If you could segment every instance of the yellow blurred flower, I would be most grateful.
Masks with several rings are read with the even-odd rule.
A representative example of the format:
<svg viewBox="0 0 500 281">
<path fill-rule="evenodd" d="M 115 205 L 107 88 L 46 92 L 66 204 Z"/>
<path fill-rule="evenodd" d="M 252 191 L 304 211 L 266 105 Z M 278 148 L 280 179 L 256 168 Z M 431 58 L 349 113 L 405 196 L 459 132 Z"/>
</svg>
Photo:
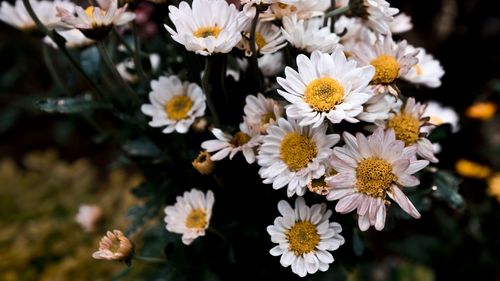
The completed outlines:
<svg viewBox="0 0 500 281">
<path fill-rule="evenodd" d="M 480 102 L 474 104 L 467 108 L 466 113 L 467 116 L 472 119 L 487 120 L 491 119 L 495 114 L 497 110 L 497 106 L 495 103 L 491 102 Z"/>
<path fill-rule="evenodd" d="M 466 177 L 478 179 L 485 179 L 492 173 L 491 169 L 487 166 L 468 160 L 464 159 L 461 159 L 456 162 L 455 167 L 456 172 L 460 175 L 464 177 Z"/>
<path fill-rule="evenodd" d="M 493 197 L 497 197 L 496 198 L 500 203 L 500 173 L 498 172 L 497 172 L 488 179 L 488 185 L 487 194 Z"/>
</svg>

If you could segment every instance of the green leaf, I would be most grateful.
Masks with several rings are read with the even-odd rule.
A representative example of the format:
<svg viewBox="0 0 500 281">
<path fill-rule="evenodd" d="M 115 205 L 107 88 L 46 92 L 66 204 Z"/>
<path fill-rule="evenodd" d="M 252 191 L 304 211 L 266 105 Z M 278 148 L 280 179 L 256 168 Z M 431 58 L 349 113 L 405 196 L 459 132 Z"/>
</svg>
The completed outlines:
<svg viewBox="0 0 500 281">
<path fill-rule="evenodd" d="M 93 46 L 86 49 L 81 52 L 80 57 L 81 66 L 84 72 L 92 78 L 97 79 L 98 79 L 100 74 L 101 60 L 98 50 L 95 46 Z"/>
<path fill-rule="evenodd" d="M 438 142 L 442 140 L 447 139 L 452 133 L 452 129 L 451 124 L 445 123 L 447 124 L 443 124 L 433 129 L 429 135 L 428 138 L 432 143 Z"/>
<path fill-rule="evenodd" d="M 458 192 L 458 188 L 460 181 L 451 172 L 442 170 L 435 173 L 434 176 L 433 186 L 437 189 L 432 193 L 435 197 L 444 201 L 452 208 L 457 210 L 461 210 L 465 207 L 465 203 L 463 198 Z"/>
<path fill-rule="evenodd" d="M 364 251 L 364 243 L 360 236 L 356 228 L 353 233 L 353 250 L 356 255 L 357 256 L 359 257 L 363 255 Z"/>
<path fill-rule="evenodd" d="M 123 149 L 129 153 L 129 155 L 134 156 L 148 157 L 152 157 L 156 156 L 161 153 L 161 150 L 153 143 L 148 139 L 146 138 L 142 138 L 128 141 L 123 145 Z"/>
<path fill-rule="evenodd" d="M 74 114 L 107 107 L 107 105 L 101 102 L 94 101 L 91 95 L 87 94 L 80 96 L 75 97 L 53 98 L 48 98 L 39 100 L 35 103 L 37 107 L 43 111 L 51 113 Z"/>
</svg>

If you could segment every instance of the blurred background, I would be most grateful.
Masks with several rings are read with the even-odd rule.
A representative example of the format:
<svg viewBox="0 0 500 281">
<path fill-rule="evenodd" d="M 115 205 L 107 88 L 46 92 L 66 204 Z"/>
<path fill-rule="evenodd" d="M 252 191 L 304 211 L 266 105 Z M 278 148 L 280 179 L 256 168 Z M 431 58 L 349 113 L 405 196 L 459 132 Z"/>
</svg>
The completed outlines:
<svg viewBox="0 0 500 281">
<path fill-rule="evenodd" d="M 56 62 L 52 64 L 56 71 L 76 80 L 64 59 L 53 50 L 43 50 L 41 39 L 0 23 L 0 280 L 107 280 L 118 279 L 125 269 L 125 265 L 93 260 L 90 255 L 97 247 L 99 240 L 105 229 L 123 229 L 127 226 L 126 211 L 135 201 L 129 191 L 140 183 L 141 176 L 132 165 L 124 164 L 119 157 L 120 151 L 99 136 L 83 117 L 43 113 L 34 104 L 40 98 L 61 95 L 61 91 L 51 78 L 44 60 L 49 57 Z M 498 1 L 460 0 L 408 1 L 388 1 L 412 17 L 413 30 L 400 36 L 415 46 L 423 47 L 440 61 L 445 71 L 441 87 L 436 89 L 420 88 L 413 92 L 420 101 L 435 100 L 453 108 L 460 116 L 460 131 L 441 142 L 440 167 L 454 171 L 463 178 L 458 188 L 465 201 L 465 208 L 454 209 L 445 204 L 433 204 L 433 216 L 423 216 L 421 220 L 409 222 L 402 231 L 382 233 L 393 242 L 378 246 L 376 234 L 366 247 L 353 243 L 359 247 L 345 251 L 366 251 L 359 260 L 359 265 L 344 275 L 353 280 L 426 280 L 463 279 L 470 276 L 477 280 L 500 280 L 500 210 L 499 181 L 490 176 L 478 176 L 477 169 L 487 169 L 489 175 L 500 172 L 500 124 L 498 114 L 476 116 L 470 113 L 470 107 L 479 102 L 486 102 L 498 107 L 500 98 L 500 17 Z M 102 228 L 89 233 L 83 231 L 75 219 L 81 204 L 97 204 L 102 208 L 103 216 Z M 473 160 L 473 169 L 456 169 L 459 159 Z M 162 28 L 153 32 L 166 33 Z"/>
</svg>

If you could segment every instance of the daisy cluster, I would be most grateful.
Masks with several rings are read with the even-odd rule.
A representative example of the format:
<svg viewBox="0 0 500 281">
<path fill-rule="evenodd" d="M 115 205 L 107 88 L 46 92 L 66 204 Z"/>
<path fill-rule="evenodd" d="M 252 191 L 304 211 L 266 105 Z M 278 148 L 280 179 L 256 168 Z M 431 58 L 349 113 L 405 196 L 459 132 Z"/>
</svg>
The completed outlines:
<svg viewBox="0 0 500 281">
<path fill-rule="evenodd" d="M 404 40 L 398 41 L 394 35 L 406 32 L 412 28 L 411 19 L 384 0 L 362 0 L 340 1 L 332 8 L 330 0 L 241 0 L 237 6 L 224 0 L 195 0 L 168 6 L 169 23 L 164 26 L 171 39 L 188 51 L 207 59 L 207 66 L 201 77 L 206 82 L 188 81 L 178 73 L 163 74 L 149 81 L 149 96 L 140 109 L 145 116 L 150 117 L 149 125 L 165 134 L 185 134 L 210 128 L 213 137 L 200 143 L 200 153 L 192 165 L 204 175 L 212 173 L 217 161 L 237 159 L 240 154 L 247 163 L 259 166 L 258 174 L 264 183 L 276 190 L 286 190 L 286 197 L 295 199 L 293 208 L 285 199 L 278 203 L 279 215 L 267 229 L 273 243 L 278 244 L 269 251 L 272 256 L 280 256 L 280 263 L 301 277 L 328 269 L 334 259 L 331 253 L 344 243 L 341 225 L 330 220 L 335 213 L 342 214 L 354 212 L 361 232 L 373 227 L 379 231 L 384 229 L 388 209 L 393 201 L 409 215 L 418 219 L 421 215 L 404 191 L 420 184 L 417 173 L 439 159 L 435 155 L 440 149 L 426 137 L 436 126 L 451 122 L 454 131 L 459 130 L 456 112 L 435 102 L 422 103 L 407 95 L 403 89 L 413 86 L 439 87 L 444 72 L 439 62 L 422 48 L 412 46 Z M 100 1 L 98 6 L 79 7 L 62 0 L 54 2 L 31 0 L 35 12 L 46 26 L 64 31 L 67 47 L 85 46 L 104 39 L 113 28 L 130 22 L 136 17 L 127 5 L 119 7 L 116 0 Z M 213 192 L 194 189 L 179 196 L 175 204 L 165 208 L 166 230 L 182 235 L 182 242 L 188 245 L 208 230 L 215 200 Z M 214 96 L 223 93 L 211 91 L 212 85 L 221 82 L 207 81 L 210 71 L 208 61 L 221 57 L 230 58 L 233 63 L 223 67 L 222 83 L 230 77 L 237 84 L 254 79 L 264 84 L 257 90 L 238 88 L 243 95 L 239 126 L 229 126 L 234 120 L 218 120 Z M 0 10 L 0 20 L 20 29 L 36 28 L 20 0 L 13 6 L 4 1 Z M 308 192 L 317 194 L 325 201 L 336 201 L 335 208 L 328 208 L 326 203 L 307 205 L 303 196 Z M 256 67 L 253 78 L 248 70 Z"/>
</svg>

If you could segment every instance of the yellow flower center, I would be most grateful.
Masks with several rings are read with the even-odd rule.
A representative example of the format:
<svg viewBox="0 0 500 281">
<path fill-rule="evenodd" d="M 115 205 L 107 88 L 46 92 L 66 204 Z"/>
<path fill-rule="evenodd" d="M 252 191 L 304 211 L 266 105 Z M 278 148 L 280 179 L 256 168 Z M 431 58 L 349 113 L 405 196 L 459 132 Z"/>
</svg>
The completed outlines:
<svg viewBox="0 0 500 281">
<path fill-rule="evenodd" d="M 203 229 L 205 228 L 207 224 L 205 211 L 202 209 L 192 209 L 185 221 L 185 224 L 187 228 L 196 229 Z"/>
<path fill-rule="evenodd" d="M 389 128 L 393 128 L 395 132 L 396 139 L 404 141 L 406 146 L 410 145 L 414 143 L 418 140 L 420 132 L 419 133 L 420 125 L 420 121 L 417 119 L 410 116 L 411 115 L 403 114 L 401 115 L 397 115 L 388 120 L 387 127 Z"/>
<path fill-rule="evenodd" d="M 90 6 L 85 9 L 85 14 L 92 20 L 94 20 L 94 14 L 93 16 L 95 8 L 94 6 Z M 101 15 L 104 16 L 106 15 L 106 11 L 102 10 L 101 11 Z"/>
<path fill-rule="evenodd" d="M 486 179 L 492 173 L 491 169 L 487 166 L 468 160 L 465 159 L 461 159 L 457 161 L 455 165 L 455 169 L 459 175 L 466 177 L 474 178 L 479 179 Z"/>
<path fill-rule="evenodd" d="M 120 247 L 120 240 L 116 237 L 113 239 L 111 239 L 111 244 L 109 246 L 109 250 L 113 253 L 117 253 Z"/>
<path fill-rule="evenodd" d="M 217 38 L 220 33 L 222 29 L 220 27 L 216 26 L 212 27 L 202 27 L 193 32 L 193 35 L 198 38 L 206 38 L 210 36 Z"/>
<path fill-rule="evenodd" d="M 331 110 L 338 104 L 342 101 L 344 94 L 344 90 L 338 81 L 329 77 L 322 77 L 324 78 L 319 78 L 312 81 L 308 84 L 305 90 L 304 96 L 304 100 L 316 111 L 320 111 L 322 112 Z"/>
<path fill-rule="evenodd" d="M 469 118 L 484 120 L 488 120 L 492 118 L 496 112 L 497 110 L 497 106 L 495 103 L 491 102 L 480 102 L 471 106 L 467 109 L 466 114 Z"/>
<path fill-rule="evenodd" d="M 421 67 L 417 64 L 415 65 L 414 66 L 416 73 L 417 77 L 418 76 L 422 75 L 423 72 Z"/>
<path fill-rule="evenodd" d="M 375 158 L 370 158 L 364 160 L 360 162 L 356 170 L 356 184 L 358 191 L 366 194 L 373 197 L 385 197 L 385 191 L 389 188 L 391 184 L 396 178 L 392 171 L 392 166 L 386 161 L 381 159 Z"/>
<path fill-rule="evenodd" d="M 251 138 L 250 136 L 243 132 L 239 131 L 239 132 L 235 134 L 230 142 L 234 147 L 238 147 L 243 145 L 247 143 Z"/>
<path fill-rule="evenodd" d="M 317 154 L 316 146 L 313 140 L 306 136 L 301 135 L 293 132 L 286 135 L 281 142 L 280 147 L 280 157 L 285 163 L 291 171 L 297 171 L 307 166 Z"/>
<path fill-rule="evenodd" d="M 389 84 L 393 82 L 398 77 L 399 71 L 399 65 L 395 57 L 387 55 L 382 55 L 370 61 L 371 65 L 375 67 L 375 74 L 372 80 L 372 84 Z"/>
<path fill-rule="evenodd" d="M 291 229 L 286 232 L 286 236 L 289 242 L 289 250 L 295 252 L 293 253 L 297 256 L 311 252 L 315 250 L 320 241 L 320 237 L 318 233 L 315 225 L 308 221 L 299 221 L 294 224 Z"/>
<path fill-rule="evenodd" d="M 267 43 L 265 38 L 263 37 L 261 33 L 257 32 L 255 34 L 255 42 L 258 50 L 262 49 Z"/>
<path fill-rule="evenodd" d="M 191 99 L 187 96 L 183 95 L 179 95 L 171 98 L 165 105 L 164 109 L 170 119 L 177 121 L 185 119 L 188 117 L 188 114 L 193 105 L 193 103 Z"/>
</svg>

